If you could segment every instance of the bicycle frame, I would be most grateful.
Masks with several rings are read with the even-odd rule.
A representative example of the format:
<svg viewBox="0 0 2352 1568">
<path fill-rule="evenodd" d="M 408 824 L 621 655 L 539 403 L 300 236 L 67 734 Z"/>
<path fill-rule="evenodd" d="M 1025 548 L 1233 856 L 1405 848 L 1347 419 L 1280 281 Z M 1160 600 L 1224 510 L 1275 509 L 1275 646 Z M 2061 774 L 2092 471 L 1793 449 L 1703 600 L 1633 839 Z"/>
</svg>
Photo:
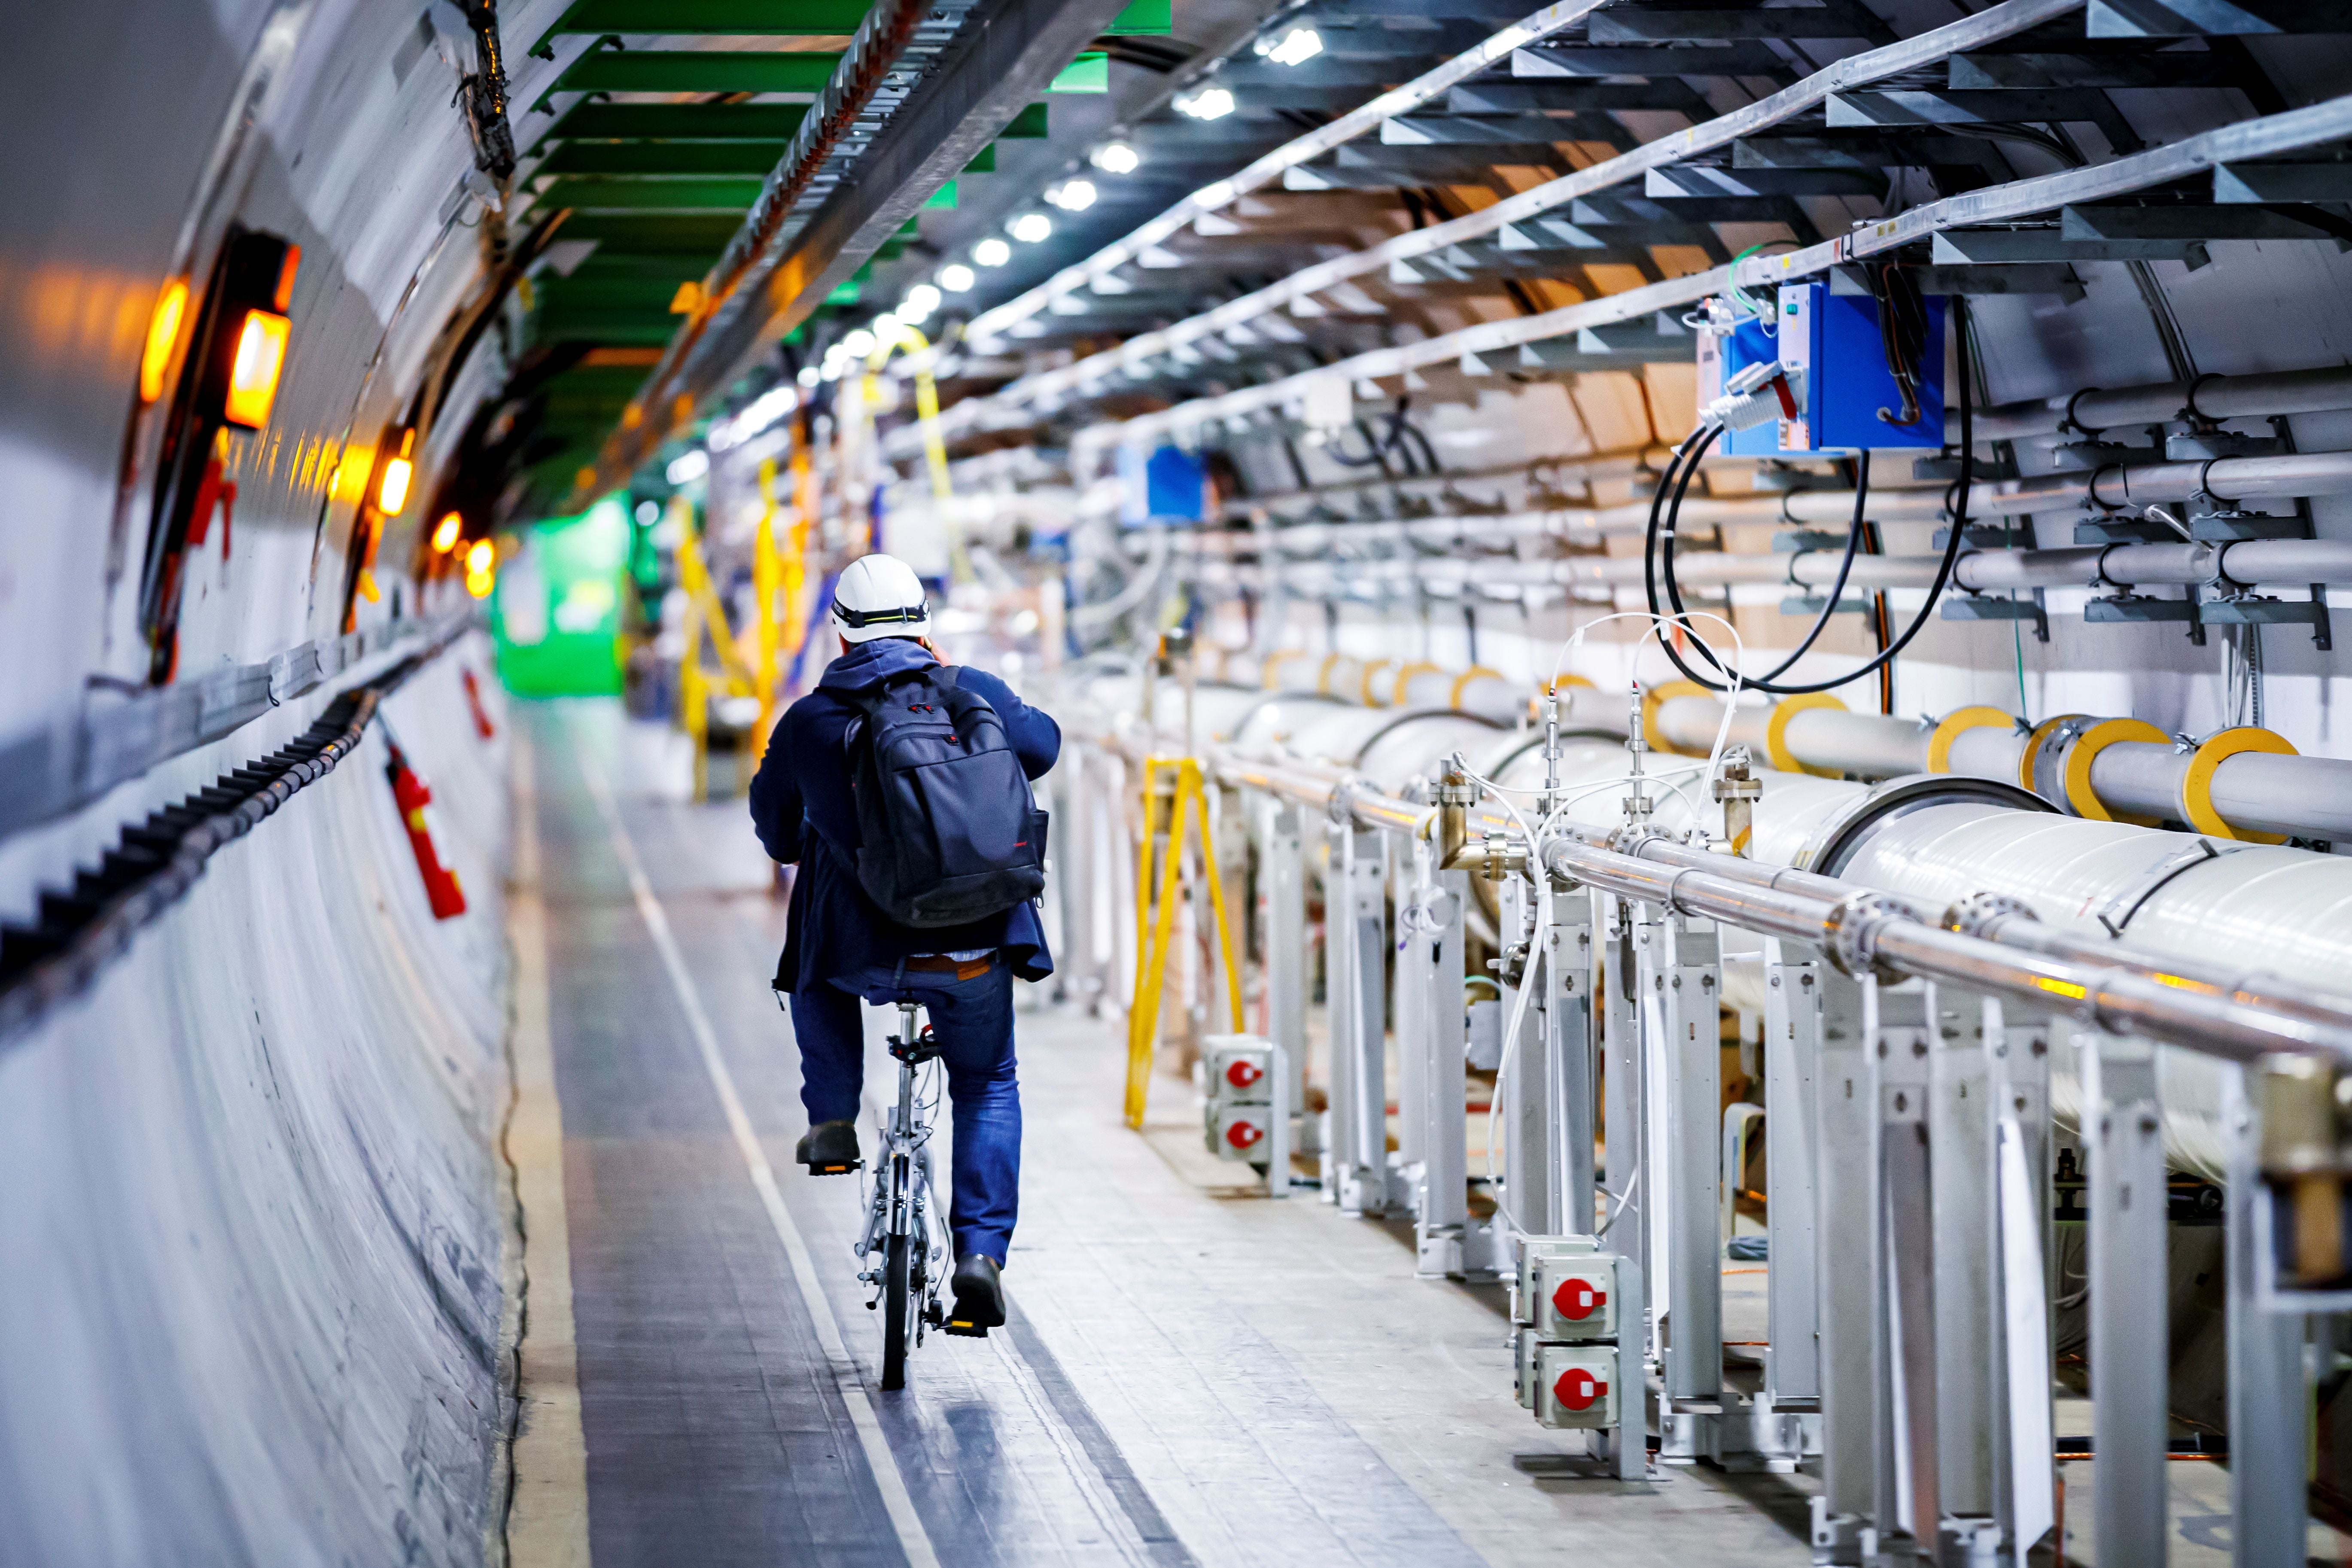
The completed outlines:
<svg viewBox="0 0 2352 1568">
<path fill-rule="evenodd" d="M 917 1032 L 918 1004 L 900 1002 L 901 1031 L 890 1038 L 890 1052 L 900 1067 L 897 1099 L 884 1122 L 882 1143 L 865 1228 L 854 1250 L 863 1261 L 898 1237 L 906 1237 L 912 1258 L 912 1343 L 919 1345 L 926 1329 L 940 1327 L 945 1317 L 938 1300 L 945 1248 L 935 1230 L 928 1144 L 932 1131 L 929 1114 L 937 1102 L 923 1100 L 919 1081 L 921 1068 L 938 1056 L 938 1047 L 929 1028 Z M 877 1289 L 868 1309 L 877 1308 L 889 1287 L 885 1268 L 874 1265 L 857 1277 Z"/>
</svg>

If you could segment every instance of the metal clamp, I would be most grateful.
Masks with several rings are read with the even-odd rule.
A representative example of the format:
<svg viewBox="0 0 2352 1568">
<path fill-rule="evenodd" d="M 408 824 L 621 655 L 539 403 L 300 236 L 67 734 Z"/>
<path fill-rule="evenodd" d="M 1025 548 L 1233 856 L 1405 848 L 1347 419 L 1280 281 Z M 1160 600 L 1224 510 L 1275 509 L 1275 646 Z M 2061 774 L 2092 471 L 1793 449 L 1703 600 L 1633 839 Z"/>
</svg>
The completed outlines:
<svg viewBox="0 0 2352 1568">
<path fill-rule="evenodd" d="M 1835 907 L 1827 921 L 1825 950 L 1833 965 L 1847 976 L 1859 980 L 1872 975 L 1891 984 L 1906 978 L 1899 971 L 1876 963 L 1874 952 L 1877 934 L 1890 922 L 1912 919 L 1908 910 L 1885 895 L 1865 891 L 1851 895 Z"/>
<path fill-rule="evenodd" d="M 2029 904 L 2012 896 L 1987 891 L 1980 891 L 1948 907 L 1940 923 L 1949 931 L 1981 940 L 1996 940 L 1997 928 L 2011 919 L 2038 922 L 2039 915 Z"/>
</svg>

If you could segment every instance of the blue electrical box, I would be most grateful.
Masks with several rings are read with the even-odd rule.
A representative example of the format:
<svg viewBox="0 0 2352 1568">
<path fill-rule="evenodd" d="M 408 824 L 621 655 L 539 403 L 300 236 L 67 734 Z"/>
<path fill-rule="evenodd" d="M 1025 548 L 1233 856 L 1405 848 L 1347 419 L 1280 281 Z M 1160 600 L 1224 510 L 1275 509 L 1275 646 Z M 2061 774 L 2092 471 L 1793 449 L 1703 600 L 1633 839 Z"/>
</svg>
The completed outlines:
<svg viewBox="0 0 2352 1568">
<path fill-rule="evenodd" d="M 1206 469 L 1201 460 L 1172 445 L 1165 445 L 1147 454 L 1139 448 L 1122 447 L 1118 454 L 1117 466 L 1121 486 L 1121 522 L 1129 526 L 1173 521 L 1199 522 L 1203 520 L 1207 498 Z"/>
<path fill-rule="evenodd" d="M 1702 332 L 1699 348 L 1699 402 L 1703 406 L 1719 393 L 1725 382 L 1756 362 L 1778 360 L 1794 415 L 1743 430 L 1726 431 L 1716 448 L 1729 455 L 1761 458 L 1846 455 L 1866 448 L 1940 450 L 1944 444 L 1945 303 L 1939 297 L 1923 300 L 1926 327 L 1918 370 L 1918 418 L 1908 426 L 1880 418 L 1882 408 L 1899 416 L 1903 399 L 1887 364 L 1875 301 L 1867 296 L 1832 294 L 1825 283 L 1784 284 L 1779 292 L 1777 326 L 1769 329 L 1755 317 L 1740 321 L 1727 332 Z"/>
</svg>

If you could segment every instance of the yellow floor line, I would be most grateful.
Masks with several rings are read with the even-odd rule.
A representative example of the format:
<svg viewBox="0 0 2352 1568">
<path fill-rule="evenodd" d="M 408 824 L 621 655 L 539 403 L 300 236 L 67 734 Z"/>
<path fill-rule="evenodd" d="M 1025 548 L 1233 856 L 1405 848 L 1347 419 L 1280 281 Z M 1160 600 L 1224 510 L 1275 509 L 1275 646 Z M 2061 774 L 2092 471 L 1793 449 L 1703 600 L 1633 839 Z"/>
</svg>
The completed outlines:
<svg viewBox="0 0 2352 1568">
<path fill-rule="evenodd" d="M 507 1134 L 527 1239 L 524 1255 L 528 1283 L 520 1354 L 519 1432 L 513 1448 L 513 1492 L 507 1533 L 509 1568 L 585 1568 L 591 1563 L 585 1452 L 577 1366 L 562 1157 L 563 1135 L 551 1049 L 546 921 L 541 887 L 534 755 L 527 736 L 517 729 L 512 748 L 514 875 L 508 908 L 515 992 L 512 1046 L 517 1100 Z"/>
</svg>

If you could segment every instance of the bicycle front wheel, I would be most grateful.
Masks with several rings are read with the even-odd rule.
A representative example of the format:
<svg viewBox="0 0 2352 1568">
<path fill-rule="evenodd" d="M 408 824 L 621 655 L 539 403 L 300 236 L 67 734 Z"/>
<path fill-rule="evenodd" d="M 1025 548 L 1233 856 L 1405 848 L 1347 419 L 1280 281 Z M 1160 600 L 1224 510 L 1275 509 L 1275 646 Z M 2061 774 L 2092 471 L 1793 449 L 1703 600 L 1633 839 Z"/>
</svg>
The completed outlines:
<svg viewBox="0 0 2352 1568">
<path fill-rule="evenodd" d="M 883 1299 L 884 1319 L 884 1349 L 881 1385 L 886 1392 L 903 1389 L 913 1305 L 910 1280 L 911 1237 L 902 1233 L 887 1237 Z"/>
</svg>

